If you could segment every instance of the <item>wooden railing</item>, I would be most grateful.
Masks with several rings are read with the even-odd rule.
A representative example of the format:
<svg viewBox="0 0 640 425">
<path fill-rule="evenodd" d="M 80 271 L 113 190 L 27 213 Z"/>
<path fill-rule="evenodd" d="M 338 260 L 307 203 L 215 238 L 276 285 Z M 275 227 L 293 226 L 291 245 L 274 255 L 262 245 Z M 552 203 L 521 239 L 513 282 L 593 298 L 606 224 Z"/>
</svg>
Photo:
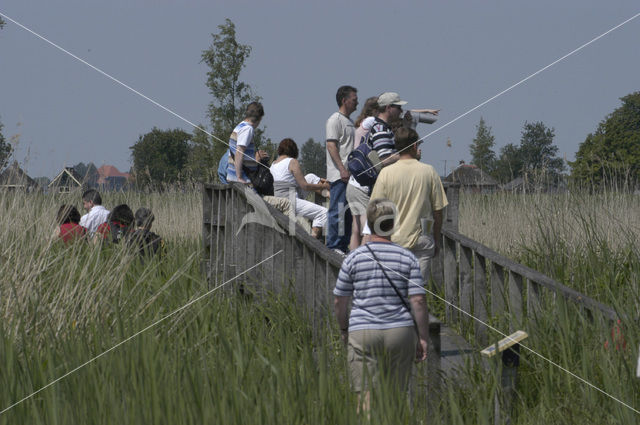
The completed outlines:
<svg viewBox="0 0 640 425">
<path fill-rule="evenodd" d="M 237 184 L 224 185 L 205 185 L 203 193 L 203 242 L 204 250 L 203 267 L 211 286 L 223 285 L 230 292 L 244 288 L 259 296 L 268 292 L 279 293 L 288 290 L 293 292 L 300 306 L 305 310 L 316 338 L 332 326 L 333 297 L 332 293 L 342 261 L 342 257 L 311 236 L 295 221 L 262 200 L 259 196 Z M 490 317 L 503 317 L 508 314 L 520 325 L 523 319 L 534 319 L 541 306 L 559 297 L 575 303 L 591 315 L 613 321 L 617 317 L 614 310 L 561 284 L 546 276 L 499 254 L 487 247 L 458 233 L 458 186 L 449 184 L 446 189 L 449 200 L 443 233 L 443 250 L 432 266 L 432 278 L 443 290 L 447 305 L 445 312 L 447 325 L 461 325 L 474 337 L 476 346 L 484 346 L 489 342 L 485 323 Z M 441 347 L 440 335 L 441 322 L 430 314 L 429 374 L 436 377 L 440 371 Z M 460 312 L 461 309 L 478 320 Z"/>
<path fill-rule="evenodd" d="M 518 327 L 527 319 L 534 319 L 543 306 L 548 307 L 558 300 L 565 300 L 576 305 L 593 319 L 616 320 L 618 316 L 613 309 L 582 294 L 530 268 L 506 258 L 482 244 L 468 238 L 445 226 L 443 230 L 443 270 L 444 292 L 447 303 L 445 323 L 450 324 L 461 324 L 473 334 L 478 345 L 485 345 L 489 342 L 487 338 L 487 327 L 479 321 L 487 322 L 490 317 L 499 317 L 509 313 Z M 473 315 L 475 319 L 459 311 L 461 310 Z"/>
</svg>

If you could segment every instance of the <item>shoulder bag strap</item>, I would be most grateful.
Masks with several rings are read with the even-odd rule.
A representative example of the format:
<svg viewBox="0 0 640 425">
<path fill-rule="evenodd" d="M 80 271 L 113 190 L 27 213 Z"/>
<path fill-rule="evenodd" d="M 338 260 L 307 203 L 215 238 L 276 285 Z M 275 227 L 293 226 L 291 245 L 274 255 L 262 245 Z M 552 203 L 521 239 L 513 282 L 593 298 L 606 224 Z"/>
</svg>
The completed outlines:
<svg viewBox="0 0 640 425">
<path fill-rule="evenodd" d="M 396 286 L 390 278 L 381 262 L 379 261 L 374 252 L 368 244 L 365 245 L 373 257 L 376 262 L 380 267 L 385 277 L 391 285 L 401 301 L 404 306 L 408 311 L 412 319 L 416 333 L 419 337 L 418 327 L 410 307 L 401 294 Z"/>
</svg>

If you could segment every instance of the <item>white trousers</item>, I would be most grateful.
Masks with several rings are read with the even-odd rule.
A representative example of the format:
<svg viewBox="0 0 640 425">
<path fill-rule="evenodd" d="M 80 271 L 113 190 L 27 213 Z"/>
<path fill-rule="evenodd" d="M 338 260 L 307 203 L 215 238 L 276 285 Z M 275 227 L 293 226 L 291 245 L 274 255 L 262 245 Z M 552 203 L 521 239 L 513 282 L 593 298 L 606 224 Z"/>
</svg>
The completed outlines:
<svg viewBox="0 0 640 425">
<path fill-rule="evenodd" d="M 303 199 L 295 199 L 295 212 L 296 216 L 302 216 L 308 219 L 312 220 L 312 227 L 324 227 L 327 220 L 327 208 L 305 200 Z"/>
</svg>

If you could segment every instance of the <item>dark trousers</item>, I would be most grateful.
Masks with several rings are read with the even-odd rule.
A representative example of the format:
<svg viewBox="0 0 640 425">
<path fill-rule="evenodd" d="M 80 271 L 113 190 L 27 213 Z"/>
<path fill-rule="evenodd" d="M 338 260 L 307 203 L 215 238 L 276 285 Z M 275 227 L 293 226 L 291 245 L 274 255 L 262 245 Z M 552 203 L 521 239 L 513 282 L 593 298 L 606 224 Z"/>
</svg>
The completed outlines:
<svg viewBox="0 0 640 425">
<path fill-rule="evenodd" d="M 352 220 L 352 216 L 346 200 L 346 193 L 347 183 L 341 180 L 330 183 L 330 203 L 328 211 L 328 227 L 326 241 L 327 247 L 331 249 L 337 248 L 346 253 L 348 250 L 351 234 Z"/>
</svg>

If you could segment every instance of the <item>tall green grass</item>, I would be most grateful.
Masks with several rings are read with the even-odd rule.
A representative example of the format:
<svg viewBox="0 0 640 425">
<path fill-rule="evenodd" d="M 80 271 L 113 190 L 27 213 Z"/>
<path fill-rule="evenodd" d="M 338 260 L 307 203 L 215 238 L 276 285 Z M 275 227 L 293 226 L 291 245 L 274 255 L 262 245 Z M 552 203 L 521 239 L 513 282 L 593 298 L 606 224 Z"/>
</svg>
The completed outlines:
<svg viewBox="0 0 640 425">
<path fill-rule="evenodd" d="M 200 193 L 196 189 L 159 192 L 104 194 L 107 208 L 126 201 L 134 209 L 140 206 L 152 207 L 157 218 L 153 229 L 167 240 L 167 255 L 141 264 L 133 254 L 119 247 L 106 248 L 81 243 L 65 246 L 52 239 L 54 213 L 61 202 L 79 205 L 79 195 L 3 194 L 0 199 L 0 411 L 102 353 L 106 354 L 0 415 L 0 424 L 137 423 L 266 423 L 493 424 L 494 397 L 500 392 L 497 366 L 466 365 L 463 381 L 445 381 L 437 394 L 425 394 L 421 379 L 411 404 L 406 395 L 383 388 L 374 393 L 370 421 L 356 413 L 356 398 L 349 388 L 345 351 L 333 327 L 314 340 L 307 316 L 290 293 L 270 294 L 263 298 L 237 294 L 235 281 L 229 291 L 217 291 L 109 352 L 105 352 L 210 290 L 200 271 L 202 210 Z M 610 324 L 588 321 L 576 307 L 550 298 L 536 320 L 520 323 L 507 316 L 494 319 L 493 324 L 503 330 L 522 325 L 531 335 L 523 344 L 637 409 L 640 405 L 640 389 L 633 373 L 639 337 L 637 327 L 637 286 L 638 266 L 633 215 L 598 210 L 598 204 L 636 208 L 636 198 L 607 193 L 610 199 L 584 196 L 585 206 L 557 195 L 535 199 L 503 195 L 462 197 L 461 232 L 474 227 L 478 233 L 500 219 L 502 232 L 493 231 L 491 240 L 472 234 L 477 239 L 562 280 L 612 302 L 620 310 L 627 349 L 616 349 L 610 335 Z M 636 423 L 639 415 L 534 354 L 523 349 L 516 402 L 511 413 L 513 424 L 559 423 Z M 617 237 L 600 219 L 614 216 L 627 226 Z M 509 210 L 518 212 L 517 219 L 507 220 Z"/>
</svg>

